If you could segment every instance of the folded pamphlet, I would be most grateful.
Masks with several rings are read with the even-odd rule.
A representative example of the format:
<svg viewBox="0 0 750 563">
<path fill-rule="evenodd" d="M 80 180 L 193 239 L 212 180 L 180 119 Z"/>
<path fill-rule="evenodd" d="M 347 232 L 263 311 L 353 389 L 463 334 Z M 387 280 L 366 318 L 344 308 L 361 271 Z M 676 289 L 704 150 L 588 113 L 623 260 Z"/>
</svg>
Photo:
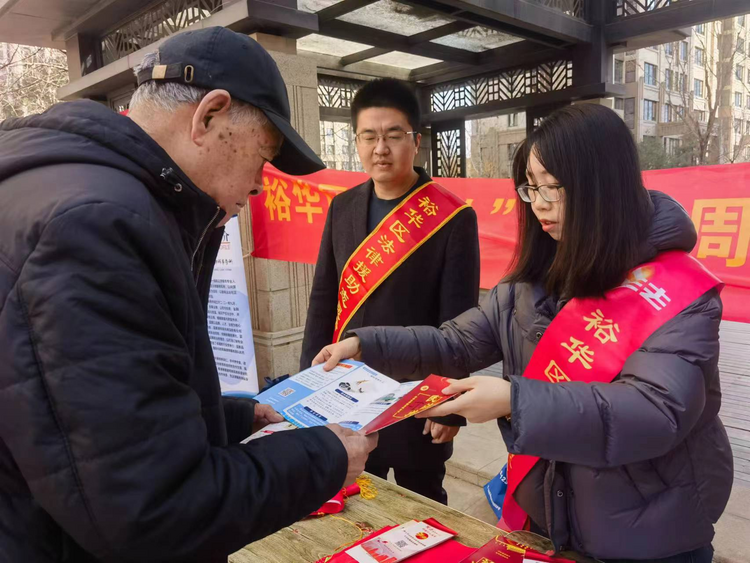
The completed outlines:
<svg viewBox="0 0 750 563">
<path fill-rule="evenodd" d="M 437 405 L 449 399 L 442 391 L 449 383 L 447 378 L 431 375 L 424 380 L 400 383 L 358 361 L 347 360 L 338 364 L 333 370 L 325 372 L 322 365 L 309 368 L 283 381 L 255 397 L 258 402 L 269 405 L 285 417 L 285 422 L 269 425 L 246 439 L 243 443 L 281 431 L 297 428 L 306 428 L 336 423 L 356 431 L 363 430 L 368 435 Z"/>
</svg>

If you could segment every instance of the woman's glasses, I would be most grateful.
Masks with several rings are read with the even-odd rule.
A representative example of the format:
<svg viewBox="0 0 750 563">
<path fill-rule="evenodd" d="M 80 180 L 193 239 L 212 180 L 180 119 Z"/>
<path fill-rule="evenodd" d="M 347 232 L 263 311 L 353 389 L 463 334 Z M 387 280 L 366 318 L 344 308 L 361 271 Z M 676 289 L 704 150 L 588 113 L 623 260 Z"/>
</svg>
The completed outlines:
<svg viewBox="0 0 750 563">
<path fill-rule="evenodd" d="M 551 184 L 535 186 L 532 186 L 527 183 L 523 183 L 516 188 L 516 190 L 522 200 L 529 203 L 536 201 L 536 197 L 537 193 L 541 196 L 544 201 L 551 202 L 558 202 L 561 198 L 560 190 L 564 187 L 557 184 Z"/>
</svg>

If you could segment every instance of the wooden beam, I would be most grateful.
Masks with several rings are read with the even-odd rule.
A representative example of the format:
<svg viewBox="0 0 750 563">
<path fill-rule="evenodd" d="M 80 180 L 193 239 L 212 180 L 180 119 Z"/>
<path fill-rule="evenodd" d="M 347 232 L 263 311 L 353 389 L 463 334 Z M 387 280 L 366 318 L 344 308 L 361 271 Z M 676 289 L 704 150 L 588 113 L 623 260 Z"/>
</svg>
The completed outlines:
<svg viewBox="0 0 750 563">
<path fill-rule="evenodd" d="M 605 26 L 605 36 L 608 44 L 617 44 L 640 36 L 692 26 L 702 23 L 719 20 L 750 13 L 750 5 L 747 0 L 693 0 L 689 2 L 678 2 L 669 7 L 655 10 L 632 16 L 617 18 Z"/>
<path fill-rule="evenodd" d="M 262 30 L 283 34 L 287 37 L 297 38 L 317 31 L 317 15 L 295 9 L 280 0 L 244 0 L 244 2 L 231 4 L 211 16 L 221 18 L 223 13 L 231 11 L 245 14 L 245 23 L 235 25 L 237 31 L 248 32 Z M 153 0 L 130 0 L 126 3 L 115 0 L 104 0 L 70 25 L 53 33 L 53 40 L 66 40 L 75 34 L 98 36 L 109 32 L 114 28 L 153 8 Z"/>
<path fill-rule="evenodd" d="M 296 39 L 318 31 L 318 19 L 315 14 L 299 10 L 295 7 L 288 7 L 277 1 L 271 0 L 246 0 L 248 15 L 248 21 L 244 32 L 259 31 Z"/>
<path fill-rule="evenodd" d="M 474 26 L 464 22 L 452 22 L 427 31 L 416 34 L 408 37 L 409 44 L 417 44 L 426 42 L 430 40 L 461 32 Z M 340 63 L 344 66 L 378 56 L 392 51 L 395 49 L 373 47 L 375 48 L 368 49 L 343 57 Z"/>
<path fill-rule="evenodd" d="M 473 74 L 477 71 L 477 67 L 459 63 L 447 62 L 442 62 L 429 65 L 412 70 L 410 76 L 410 80 L 415 81 L 424 81 L 434 77 L 437 77 L 464 70 Z"/>
<path fill-rule="evenodd" d="M 591 41 L 592 26 L 584 21 L 567 15 L 558 10 L 545 7 L 527 0 L 399 0 L 411 5 L 420 6 L 455 19 L 494 29 L 550 46 L 562 46 L 572 43 L 587 43 Z"/>
<path fill-rule="evenodd" d="M 411 80 L 422 82 L 429 85 L 449 82 L 475 76 L 480 76 L 524 65 L 537 64 L 556 60 L 566 55 L 566 51 L 547 47 L 541 47 L 532 41 L 526 40 L 479 53 L 479 63 L 474 66 L 440 63 L 413 70 L 410 76 Z"/>
<path fill-rule="evenodd" d="M 336 76 L 347 77 L 366 80 L 383 77 L 396 78 L 400 80 L 408 81 L 410 70 L 366 61 L 354 63 L 344 68 L 339 57 L 306 51 L 297 51 L 301 56 L 314 61 L 318 68 L 320 74 L 328 74 Z"/>
<path fill-rule="evenodd" d="M 432 58 L 470 64 L 478 64 L 478 55 L 469 51 L 428 42 L 412 44 L 407 36 L 337 20 L 332 20 L 325 22 L 320 22 L 320 34 L 350 41 L 359 42 L 365 41 L 374 47 L 405 52 Z"/>
<path fill-rule="evenodd" d="M 345 66 L 372 58 L 392 51 L 392 49 L 374 47 L 372 48 L 366 49 L 341 58 L 341 65 Z"/>
<path fill-rule="evenodd" d="M 320 117 L 320 121 L 324 121 L 351 122 L 351 110 L 348 108 L 338 108 L 322 107 L 319 108 Z"/>
<path fill-rule="evenodd" d="M 492 102 L 485 104 L 466 107 L 440 112 L 430 112 L 423 115 L 423 124 L 446 121 L 456 119 L 464 119 L 475 118 L 529 108 L 537 106 L 545 106 L 558 103 L 597 98 L 621 96 L 625 95 L 625 85 L 608 83 L 599 83 L 567 88 L 562 90 L 527 95 L 517 98 Z"/>
<path fill-rule="evenodd" d="M 461 21 L 456 21 L 410 36 L 409 37 L 409 43 L 416 44 L 432 40 L 464 31 L 474 26 L 473 24 Z"/>
<path fill-rule="evenodd" d="M 378 0 L 343 0 L 343 1 L 323 9 L 317 12 L 316 13 L 320 22 L 333 20 L 341 16 L 359 9 L 373 3 Z"/>
<path fill-rule="evenodd" d="M 4 16 L 7 13 L 21 0 L 4 0 L 0 2 L 0 17 Z"/>
<path fill-rule="evenodd" d="M 75 34 L 96 35 L 105 33 L 117 24 L 131 19 L 136 16 L 151 4 L 151 0 L 132 0 L 128 3 L 118 2 L 118 0 L 103 0 L 98 2 L 89 10 L 70 24 L 53 31 L 52 35 L 53 41 L 65 41 Z"/>
</svg>

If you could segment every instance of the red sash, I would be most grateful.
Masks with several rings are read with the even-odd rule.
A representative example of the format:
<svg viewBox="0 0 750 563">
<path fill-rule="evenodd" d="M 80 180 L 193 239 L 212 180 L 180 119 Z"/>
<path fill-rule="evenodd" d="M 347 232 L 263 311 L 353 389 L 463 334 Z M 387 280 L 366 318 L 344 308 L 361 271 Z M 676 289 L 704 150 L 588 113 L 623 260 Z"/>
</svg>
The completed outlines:
<svg viewBox="0 0 750 563">
<path fill-rule="evenodd" d="M 337 314 L 333 342 L 338 342 L 348 323 L 365 301 L 389 275 L 461 210 L 468 207 L 462 200 L 444 188 L 433 182 L 428 182 L 415 190 L 389 214 L 381 222 L 365 239 L 349 258 L 342 272 L 338 294 Z"/>
<path fill-rule="evenodd" d="M 631 271 L 622 285 L 606 293 L 603 299 L 596 298 L 574 299 L 567 303 L 545 332 L 524 372 L 523 377 L 555 383 L 573 381 L 610 383 L 620 372 L 627 358 L 641 346 L 651 334 L 701 296 L 721 282 L 692 257 L 681 251 L 669 251 Z M 513 498 L 515 490 L 539 459 L 533 456 L 510 454 L 508 458 L 508 487 L 505 497 L 499 527 L 508 531 L 523 530 L 528 516 Z"/>
</svg>

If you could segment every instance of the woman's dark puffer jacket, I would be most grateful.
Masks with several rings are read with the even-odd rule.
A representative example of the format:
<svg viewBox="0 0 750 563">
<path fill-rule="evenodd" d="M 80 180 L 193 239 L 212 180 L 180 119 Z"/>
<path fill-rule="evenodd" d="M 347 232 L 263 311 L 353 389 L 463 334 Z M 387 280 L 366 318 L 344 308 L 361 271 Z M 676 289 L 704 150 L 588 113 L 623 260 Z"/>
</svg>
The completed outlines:
<svg viewBox="0 0 750 563">
<path fill-rule="evenodd" d="M 655 332 L 627 360 L 619 376 L 611 384 L 551 383 L 521 378 L 539 340 L 562 305 L 546 295 L 540 286 L 501 283 L 488 293 L 480 305 L 437 328 L 372 327 L 353 331 L 361 340 L 363 361 L 392 376 L 421 377 L 433 373 L 459 378 L 502 360 L 505 375 L 512 383 L 512 423 L 499 422 L 509 453 L 534 455 L 542 459 L 520 485 L 514 497 L 540 527 L 546 530 L 558 549 L 571 549 L 600 558 L 662 558 L 710 544 L 714 534 L 713 526 L 725 508 L 733 481 L 733 459 L 727 435 L 718 415 L 721 399 L 718 363 L 722 305 L 717 289 L 707 292 Z M 666 250 L 693 250 L 697 233 L 682 206 L 662 193 L 650 192 L 655 211 L 643 262 Z"/>
</svg>

